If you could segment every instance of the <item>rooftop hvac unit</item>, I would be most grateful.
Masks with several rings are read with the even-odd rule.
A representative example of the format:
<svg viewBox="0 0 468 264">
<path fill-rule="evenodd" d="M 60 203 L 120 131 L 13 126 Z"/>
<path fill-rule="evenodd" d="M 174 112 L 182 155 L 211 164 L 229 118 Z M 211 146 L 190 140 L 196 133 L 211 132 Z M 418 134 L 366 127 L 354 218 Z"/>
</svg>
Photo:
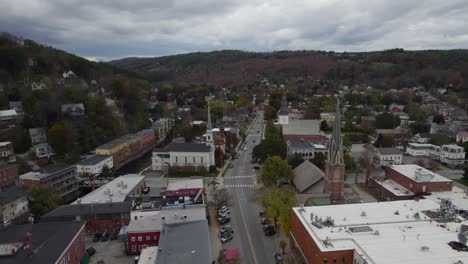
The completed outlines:
<svg viewBox="0 0 468 264">
<path fill-rule="evenodd" d="M 362 211 L 361 215 L 362 217 L 366 217 L 366 212 L 364 211 Z"/>
</svg>

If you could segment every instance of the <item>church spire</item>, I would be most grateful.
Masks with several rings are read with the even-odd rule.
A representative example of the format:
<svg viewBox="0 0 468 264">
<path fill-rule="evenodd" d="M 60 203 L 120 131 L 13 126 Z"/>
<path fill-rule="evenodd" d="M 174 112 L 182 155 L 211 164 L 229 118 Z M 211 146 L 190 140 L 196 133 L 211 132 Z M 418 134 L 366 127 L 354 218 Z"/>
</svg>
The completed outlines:
<svg viewBox="0 0 468 264">
<path fill-rule="evenodd" d="M 210 131 L 212 130 L 211 116 L 210 107 L 210 101 L 208 101 L 208 113 L 207 126 L 207 130 Z"/>
<path fill-rule="evenodd" d="M 342 148 L 341 128 L 340 105 L 339 98 L 337 98 L 335 120 L 333 128 L 333 132 L 329 147 L 328 160 L 331 165 L 343 165 L 344 163 Z"/>
</svg>

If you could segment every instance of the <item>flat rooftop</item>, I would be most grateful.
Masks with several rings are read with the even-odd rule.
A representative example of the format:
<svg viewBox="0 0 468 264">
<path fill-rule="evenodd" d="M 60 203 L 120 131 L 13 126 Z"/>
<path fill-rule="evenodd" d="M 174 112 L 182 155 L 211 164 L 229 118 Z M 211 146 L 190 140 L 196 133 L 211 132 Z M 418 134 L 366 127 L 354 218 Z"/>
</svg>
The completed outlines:
<svg viewBox="0 0 468 264">
<path fill-rule="evenodd" d="M 320 120 L 289 120 L 288 124 L 282 125 L 283 135 L 323 135 L 323 134 L 320 130 Z"/>
<path fill-rule="evenodd" d="M 128 174 L 119 177 L 95 190 L 72 203 L 75 204 L 103 203 L 118 202 L 123 202 L 129 193 L 131 193 L 137 185 L 141 183 L 146 177 L 136 174 Z"/>
<path fill-rule="evenodd" d="M 19 176 L 21 180 L 38 180 L 47 176 L 47 174 L 45 174 L 38 172 L 28 172 Z"/>
<path fill-rule="evenodd" d="M 387 179 L 382 182 L 383 181 L 377 181 L 378 185 L 379 184 L 388 191 L 392 193 L 393 195 L 398 196 L 410 196 L 414 195 L 414 193 L 403 186 L 396 182 L 391 179 Z"/>
<path fill-rule="evenodd" d="M 164 207 L 160 210 L 144 211 L 131 211 L 131 220 L 127 228 L 127 232 L 131 233 L 134 232 L 143 232 L 150 231 L 161 230 L 163 224 L 179 223 L 186 222 L 197 221 L 206 219 L 206 209 L 204 205 L 192 205 L 194 206 L 178 207 Z"/>
<path fill-rule="evenodd" d="M 425 198 L 433 201 L 439 204 L 440 204 L 442 199 L 449 199 L 456 208 L 463 210 L 468 210 L 468 195 L 466 191 L 458 187 L 454 186 L 453 185 L 452 190 L 453 191 L 441 192 L 432 192 L 431 195 L 424 196 Z"/>
<path fill-rule="evenodd" d="M 150 246 L 152 247 L 147 247 L 142 249 L 139 257 L 138 264 L 155 264 L 156 258 L 157 258 L 158 248 L 157 246 Z"/>
<path fill-rule="evenodd" d="M 426 199 L 417 201 L 413 200 L 372 203 L 350 204 L 324 206 L 298 207 L 292 209 L 322 252 L 346 250 L 353 250 L 364 258 L 370 264 L 392 264 L 396 263 L 415 264 L 438 264 L 445 263 L 450 264 L 462 261 L 461 263 L 468 263 L 468 253 L 455 251 L 447 243 L 451 241 L 457 241 L 461 223 L 450 222 L 445 224 L 446 228 L 441 228 L 439 223 L 430 219 L 423 211 L 440 209 L 438 203 Z M 311 218 L 317 218 L 325 220 L 328 216 L 335 221 L 333 226 L 321 226 L 320 228 L 313 224 Z"/>
<path fill-rule="evenodd" d="M 90 166 L 98 164 L 105 160 L 109 159 L 112 156 L 106 155 L 93 155 L 79 162 L 78 165 L 86 166 Z"/>
<path fill-rule="evenodd" d="M 412 180 L 416 182 L 451 182 L 451 180 L 438 174 L 424 168 L 418 165 L 414 164 L 405 164 L 403 165 L 391 165 L 389 168 Z"/>
<path fill-rule="evenodd" d="M 167 190 L 178 190 L 182 189 L 203 188 L 203 178 L 196 178 L 192 179 L 169 179 L 168 181 Z"/>
</svg>

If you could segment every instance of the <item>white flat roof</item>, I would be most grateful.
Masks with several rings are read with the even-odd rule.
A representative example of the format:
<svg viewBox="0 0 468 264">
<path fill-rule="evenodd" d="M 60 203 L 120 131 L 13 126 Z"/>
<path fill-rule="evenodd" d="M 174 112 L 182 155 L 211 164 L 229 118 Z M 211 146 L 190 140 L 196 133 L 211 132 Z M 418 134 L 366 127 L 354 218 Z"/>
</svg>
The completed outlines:
<svg viewBox="0 0 468 264">
<path fill-rule="evenodd" d="M 383 184 L 381 181 L 377 181 L 377 183 L 381 184 L 384 188 L 392 193 L 397 196 L 405 196 L 414 195 L 414 193 L 396 182 L 391 179 L 387 179 L 383 181 Z"/>
<path fill-rule="evenodd" d="M 151 247 L 147 247 L 142 249 L 138 260 L 138 264 L 155 264 L 158 251 L 158 247 L 157 246 L 153 246 Z"/>
<path fill-rule="evenodd" d="M 202 178 L 198 178 L 196 179 L 169 179 L 168 182 L 167 186 L 167 190 L 178 190 L 182 189 L 199 188 L 203 188 L 203 180 Z"/>
<path fill-rule="evenodd" d="M 441 228 L 438 222 L 432 220 L 421 211 L 430 210 L 437 210 L 440 206 L 432 200 L 408 200 L 387 202 L 304 207 L 304 209 L 297 207 L 292 209 L 322 252 L 345 250 L 354 250 L 371 264 L 392 264 L 396 263 L 415 264 L 440 264 L 444 263 L 451 264 L 460 260 L 468 264 L 468 254 L 454 250 L 446 243 L 453 241 L 458 241 L 458 234 L 461 223 L 446 223 L 447 228 Z M 319 228 L 311 223 L 311 213 L 325 220 L 327 216 L 334 219 L 334 227 L 323 226 Z M 419 219 L 414 216 L 417 212 L 421 215 Z M 427 250 L 422 250 L 422 247 L 427 247 Z"/>
<path fill-rule="evenodd" d="M 402 165 L 391 165 L 390 168 L 416 182 L 451 182 L 451 180 L 440 175 L 415 164 L 406 164 Z"/>
<path fill-rule="evenodd" d="M 202 205 L 192 205 L 194 206 L 178 207 L 165 207 L 160 210 L 144 211 L 131 211 L 131 219 L 129 224 L 127 228 L 128 233 L 157 231 L 161 230 L 163 223 L 169 224 L 174 223 L 197 221 L 201 220 L 206 219 L 206 208 Z M 164 220 L 162 219 L 164 216 Z"/>
<path fill-rule="evenodd" d="M 453 185 L 452 190 L 453 191 L 441 192 L 433 192 L 429 195 L 425 196 L 425 198 L 433 201 L 440 204 L 442 198 L 443 199 L 449 199 L 453 204 L 456 207 L 463 210 L 468 210 L 468 196 L 466 192 L 462 189 L 458 187 L 454 186 Z"/>
<path fill-rule="evenodd" d="M 131 193 L 137 185 L 141 183 L 146 177 L 136 174 L 128 174 L 119 177 L 95 190 L 81 198 L 80 199 L 81 204 L 99 203 L 116 202 L 123 202 L 129 193 Z M 78 200 L 72 203 L 77 205 Z"/>
</svg>

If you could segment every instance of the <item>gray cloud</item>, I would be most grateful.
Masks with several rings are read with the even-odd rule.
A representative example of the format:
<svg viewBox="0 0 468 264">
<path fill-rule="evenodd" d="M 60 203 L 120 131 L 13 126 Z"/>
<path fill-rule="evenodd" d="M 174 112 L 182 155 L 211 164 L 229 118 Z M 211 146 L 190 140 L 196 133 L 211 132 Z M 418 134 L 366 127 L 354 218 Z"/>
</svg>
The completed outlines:
<svg viewBox="0 0 468 264">
<path fill-rule="evenodd" d="M 111 59 L 129 56 L 157 56 L 196 51 L 206 51 L 224 49 L 239 49 L 257 51 L 296 49 L 312 49 L 346 51 L 358 51 L 379 50 L 399 47 L 407 49 L 439 49 L 468 48 L 468 31 L 467 23 L 468 4 L 466 0 L 330 0 L 246 0 L 132 0 L 3 0 L 0 12 L 0 31 L 6 31 L 90 58 Z"/>
</svg>

